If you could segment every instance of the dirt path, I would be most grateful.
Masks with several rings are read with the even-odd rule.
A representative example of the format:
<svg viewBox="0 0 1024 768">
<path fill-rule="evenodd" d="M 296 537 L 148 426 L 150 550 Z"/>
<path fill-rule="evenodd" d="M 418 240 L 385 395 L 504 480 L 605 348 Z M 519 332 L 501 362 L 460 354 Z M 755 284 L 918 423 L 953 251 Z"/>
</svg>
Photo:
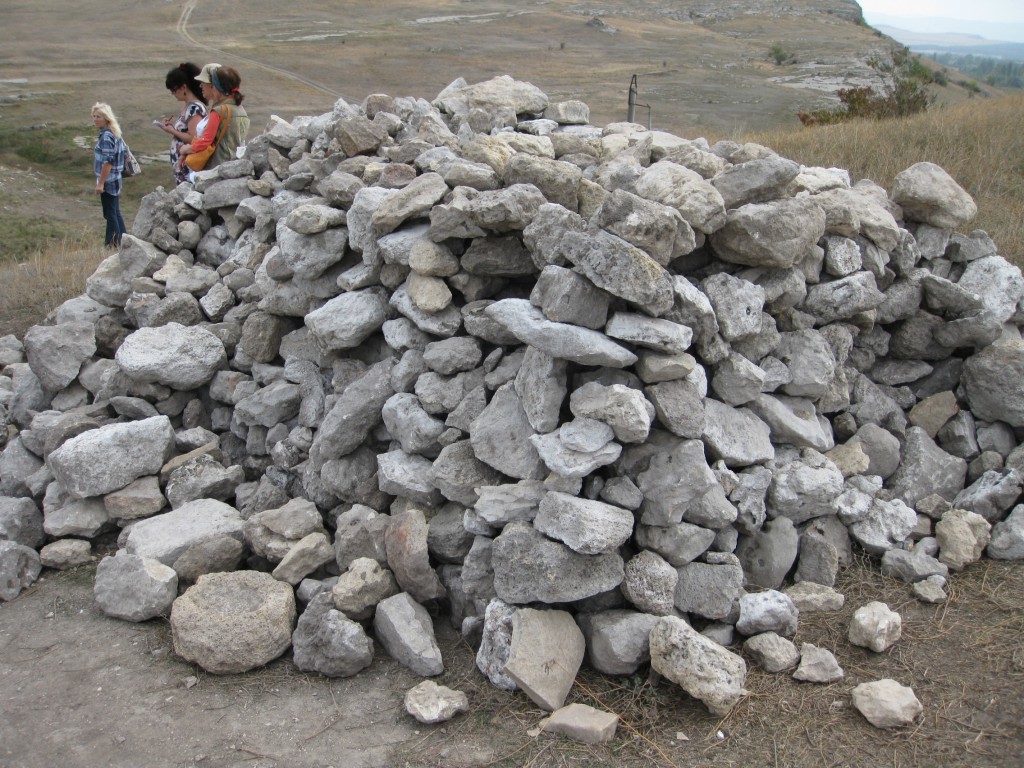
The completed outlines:
<svg viewBox="0 0 1024 768">
<path fill-rule="evenodd" d="M 195 47 L 209 51 L 225 60 L 232 58 L 279 75 L 295 82 L 301 83 L 331 96 L 336 99 L 343 98 L 347 101 L 352 101 L 333 88 L 289 70 L 271 65 L 259 60 L 228 52 L 205 43 L 195 38 L 189 30 L 189 23 L 193 13 L 199 4 L 199 0 L 187 0 L 183 7 L 176 25 L 176 31 L 186 45 Z"/>
<path fill-rule="evenodd" d="M 92 599 L 93 567 L 83 567 L 69 573 L 52 572 L 13 602 L 0 604 L 0 764 L 6 768 L 184 766 L 313 767 L 358 768 L 387 765 L 393 749 L 417 737 L 417 723 L 403 711 L 402 695 L 420 680 L 380 652 L 371 667 L 350 680 L 333 680 L 299 672 L 284 659 L 252 675 L 211 676 L 173 656 L 168 623 L 151 621 L 137 626 L 104 616 Z"/>
</svg>

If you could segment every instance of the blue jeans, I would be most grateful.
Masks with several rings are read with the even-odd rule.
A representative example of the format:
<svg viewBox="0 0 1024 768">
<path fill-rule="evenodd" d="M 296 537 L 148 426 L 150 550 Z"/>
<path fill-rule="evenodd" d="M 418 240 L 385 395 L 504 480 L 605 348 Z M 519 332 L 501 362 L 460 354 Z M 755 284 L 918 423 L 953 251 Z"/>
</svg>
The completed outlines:
<svg viewBox="0 0 1024 768">
<path fill-rule="evenodd" d="M 122 235 L 127 231 L 120 211 L 119 196 L 102 192 L 100 196 L 103 215 L 106 222 L 105 245 L 119 245 Z"/>
</svg>

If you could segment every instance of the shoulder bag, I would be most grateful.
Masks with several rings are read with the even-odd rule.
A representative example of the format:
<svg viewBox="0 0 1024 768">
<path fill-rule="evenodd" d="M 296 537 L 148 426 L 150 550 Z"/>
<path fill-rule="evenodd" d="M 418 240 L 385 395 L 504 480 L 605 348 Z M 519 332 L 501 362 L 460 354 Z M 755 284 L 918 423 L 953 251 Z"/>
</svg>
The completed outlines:
<svg viewBox="0 0 1024 768">
<path fill-rule="evenodd" d="M 185 165 L 193 171 L 198 171 L 204 168 L 225 134 L 228 125 L 231 119 L 231 109 L 229 105 L 224 105 L 224 112 L 221 116 L 220 123 L 216 137 L 213 143 L 206 149 L 200 152 L 187 154 L 185 157 Z"/>
</svg>

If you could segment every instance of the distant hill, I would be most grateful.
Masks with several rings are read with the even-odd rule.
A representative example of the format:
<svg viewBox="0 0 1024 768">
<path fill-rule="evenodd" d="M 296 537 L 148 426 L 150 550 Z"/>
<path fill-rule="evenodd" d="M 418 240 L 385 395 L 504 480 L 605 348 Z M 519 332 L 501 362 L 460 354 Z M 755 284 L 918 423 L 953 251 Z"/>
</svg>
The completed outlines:
<svg viewBox="0 0 1024 768">
<path fill-rule="evenodd" d="M 907 46 L 914 52 L 927 54 L 936 53 L 947 53 L 1005 59 L 1024 62 L 1024 43 L 993 40 L 975 34 L 960 32 L 951 32 L 933 33 L 912 31 L 879 23 L 875 28 L 882 33 Z"/>
</svg>

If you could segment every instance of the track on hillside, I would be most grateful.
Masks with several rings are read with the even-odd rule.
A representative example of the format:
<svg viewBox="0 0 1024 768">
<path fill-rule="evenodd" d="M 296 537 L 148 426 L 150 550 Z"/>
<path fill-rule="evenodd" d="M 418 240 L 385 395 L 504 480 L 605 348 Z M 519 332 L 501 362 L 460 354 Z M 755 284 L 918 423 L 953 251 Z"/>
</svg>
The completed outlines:
<svg viewBox="0 0 1024 768">
<path fill-rule="evenodd" d="M 189 24 L 192 15 L 199 4 L 199 0 L 187 0 L 184 4 L 176 26 L 176 33 L 189 45 L 209 51 L 223 60 L 234 59 L 274 73 L 293 81 L 301 83 L 337 99 L 341 98 L 348 102 L 352 101 L 335 89 L 297 73 L 256 59 L 225 51 L 214 46 L 197 40 L 189 30 Z"/>
</svg>

